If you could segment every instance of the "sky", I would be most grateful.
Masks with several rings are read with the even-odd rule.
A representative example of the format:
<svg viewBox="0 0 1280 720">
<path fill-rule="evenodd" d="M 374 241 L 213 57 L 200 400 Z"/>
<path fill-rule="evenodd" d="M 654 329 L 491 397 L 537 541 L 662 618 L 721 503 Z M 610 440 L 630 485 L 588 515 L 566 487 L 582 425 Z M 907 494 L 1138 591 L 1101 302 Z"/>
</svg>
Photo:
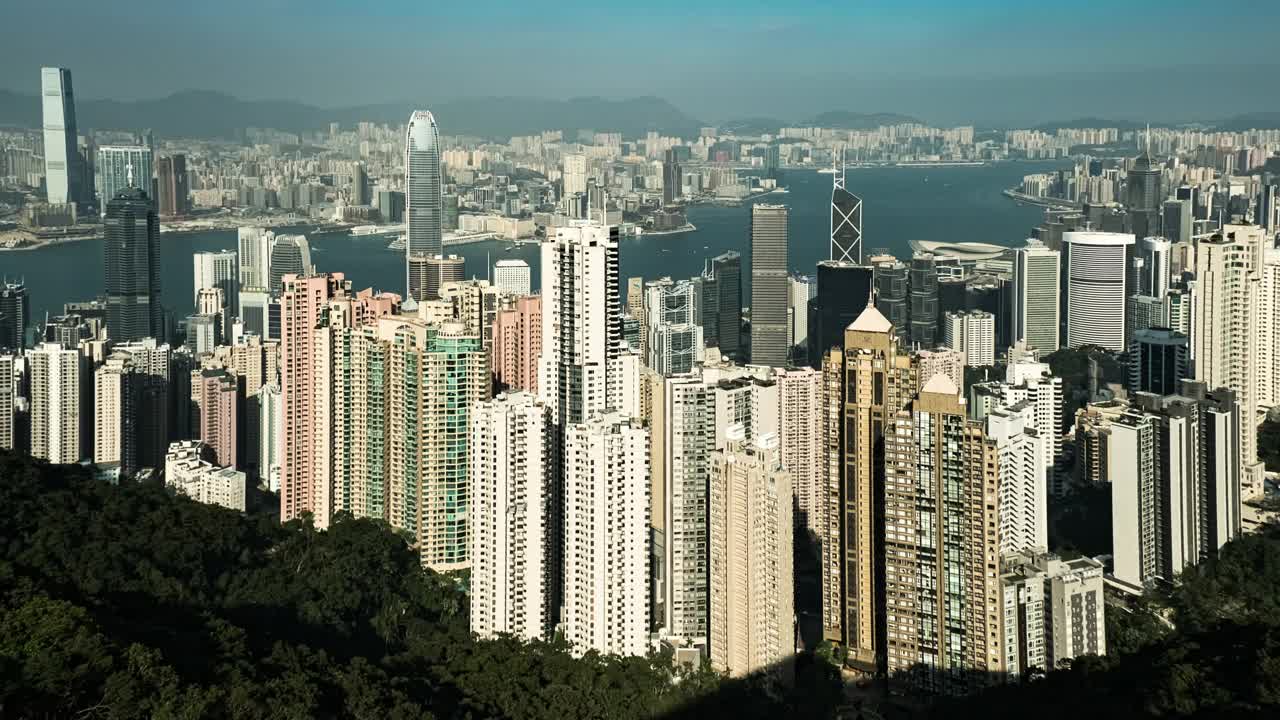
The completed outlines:
<svg viewBox="0 0 1280 720">
<path fill-rule="evenodd" d="M 428 106 L 432 101 L 481 96 L 576 97 L 658 95 L 706 122 L 757 116 L 797 121 L 822 111 L 902 112 L 940 123 L 1030 123 L 1090 116 L 1182 122 L 1280 108 L 1280 57 L 1273 53 L 1280 3 L 1273 0 L 1123 0 L 1070 2 L 902 0 L 895 2 L 776 0 L 655 0 L 650 2 L 373 0 L 134 0 L 112 3 L 83 0 L 8 0 L 0 5 L 0 19 L 10 29 L 0 45 L 0 87 L 35 93 L 42 64 L 71 67 L 78 97 L 128 100 L 160 97 L 183 89 L 217 90 L 247 99 L 287 99 L 330 108 L 399 101 Z"/>
</svg>

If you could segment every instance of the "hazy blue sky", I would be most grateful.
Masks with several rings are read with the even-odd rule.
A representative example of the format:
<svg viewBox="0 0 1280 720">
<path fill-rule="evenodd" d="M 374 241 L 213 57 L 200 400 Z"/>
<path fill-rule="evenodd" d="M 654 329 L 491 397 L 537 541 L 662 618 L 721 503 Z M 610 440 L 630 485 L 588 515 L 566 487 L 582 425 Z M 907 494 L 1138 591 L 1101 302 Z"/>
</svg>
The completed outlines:
<svg viewBox="0 0 1280 720">
<path fill-rule="evenodd" d="M 246 98 L 294 99 L 327 106 L 501 95 L 553 97 L 659 95 L 708 122 L 757 114 L 795 120 L 826 109 L 909 112 L 940 122 L 1030 122 L 1086 115 L 1181 120 L 1218 117 L 1244 111 L 1280 109 L 1280 60 L 1274 52 L 1280 5 L 1276 0 L 1125 0 L 1064 2 L 905 0 L 898 2 L 803 2 L 739 0 L 628 2 L 543 2 L 400 0 L 367 3 L 356 0 L 131 0 L 119 3 L 78 0 L 9 0 L 0 11 L 6 31 L 0 46 L 0 86 L 35 93 L 41 64 L 71 66 L 79 95 L 88 98 L 146 99 L 185 89 L 215 89 Z"/>
</svg>

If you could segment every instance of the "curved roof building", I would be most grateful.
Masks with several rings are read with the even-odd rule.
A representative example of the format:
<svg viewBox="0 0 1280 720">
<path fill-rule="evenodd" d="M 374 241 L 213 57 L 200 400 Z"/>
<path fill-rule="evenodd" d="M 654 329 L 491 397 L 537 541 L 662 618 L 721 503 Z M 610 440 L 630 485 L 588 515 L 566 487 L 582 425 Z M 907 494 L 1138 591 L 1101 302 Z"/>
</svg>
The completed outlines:
<svg viewBox="0 0 1280 720">
<path fill-rule="evenodd" d="M 909 244 L 915 252 L 930 253 L 938 257 L 947 257 L 969 262 L 996 258 L 1015 249 L 1008 247 L 988 243 L 974 242 L 951 242 L 943 241 L 911 240 Z"/>
</svg>

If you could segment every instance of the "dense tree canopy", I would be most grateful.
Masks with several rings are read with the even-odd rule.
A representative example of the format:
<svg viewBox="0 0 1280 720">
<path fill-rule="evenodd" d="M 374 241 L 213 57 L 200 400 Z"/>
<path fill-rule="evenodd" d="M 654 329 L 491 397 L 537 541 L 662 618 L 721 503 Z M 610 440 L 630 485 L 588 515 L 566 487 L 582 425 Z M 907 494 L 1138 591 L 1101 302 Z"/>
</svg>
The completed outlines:
<svg viewBox="0 0 1280 720">
<path fill-rule="evenodd" d="M 783 698 L 756 680 L 731 683 L 706 670 L 677 673 L 668 658 L 571 657 L 559 644 L 472 640 L 467 628 L 466 600 L 454 581 L 424 570 L 403 539 L 379 522 L 343 518 L 323 533 L 299 521 L 281 526 L 272 514 L 249 516 L 171 496 L 155 485 L 110 486 L 91 480 L 86 472 L 0 454 L 0 661 L 0 717 L 153 718 L 233 717 L 238 718 L 588 718 L 675 717 L 715 706 L 745 717 L 768 717 L 789 711 L 823 715 L 839 689 L 829 665 L 807 663 L 796 691 Z"/>
</svg>

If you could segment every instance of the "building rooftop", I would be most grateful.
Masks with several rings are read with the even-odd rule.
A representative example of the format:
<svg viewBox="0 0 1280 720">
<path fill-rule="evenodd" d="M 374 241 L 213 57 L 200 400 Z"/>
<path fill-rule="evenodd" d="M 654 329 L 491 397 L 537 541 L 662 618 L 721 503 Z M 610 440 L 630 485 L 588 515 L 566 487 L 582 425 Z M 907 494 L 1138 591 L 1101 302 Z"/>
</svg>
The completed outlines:
<svg viewBox="0 0 1280 720">
<path fill-rule="evenodd" d="M 893 331 L 892 323 L 873 305 L 869 304 L 847 329 L 864 332 L 884 333 Z"/>
</svg>

